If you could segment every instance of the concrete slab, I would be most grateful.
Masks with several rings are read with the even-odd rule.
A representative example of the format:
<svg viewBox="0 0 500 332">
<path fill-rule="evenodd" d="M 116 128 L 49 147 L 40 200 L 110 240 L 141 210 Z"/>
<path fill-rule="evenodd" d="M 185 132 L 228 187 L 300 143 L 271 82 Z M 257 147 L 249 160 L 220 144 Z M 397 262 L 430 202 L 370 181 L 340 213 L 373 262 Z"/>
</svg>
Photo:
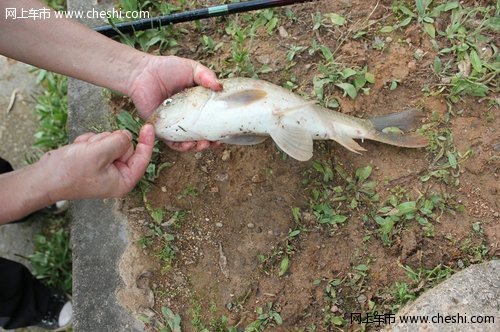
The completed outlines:
<svg viewBox="0 0 500 332">
<path fill-rule="evenodd" d="M 73 246 L 73 279 L 74 329 L 79 332 L 110 331 L 143 331 L 143 324 L 136 320 L 134 316 L 119 305 L 116 297 L 117 291 L 124 285 L 118 271 L 118 263 L 129 241 L 129 233 L 126 220 L 118 211 L 119 200 L 84 200 L 75 202 L 71 205 L 70 210 L 72 221 L 71 233 Z M 103 89 L 77 80 L 71 79 L 69 83 L 68 92 L 69 113 L 68 118 L 68 132 L 71 142 L 77 136 L 96 128 L 100 131 L 110 129 L 109 112 L 109 106 L 103 96 Z M 97 6 L 93 0 L 67 0 L 68 10 L 98 10 L 109 8 L 101 1 Z M 100 22 L 83 19 L 82 23 L 92 26 Z"/>
<path fill-rule="evenodd" d="M 0 146 L 0 156 L 4 159 L 8 160 L 15 168 L 19 168 L 25 165 L 25 157 L 30 151 L 31 147 L 35 141 L 34 133 L 38 125 L 38 120 L 34 113 L 36 103 L 33 96 L 39 89 L 36 84 L 36 75 L 31 72 L 32 67 L 23 63 L 0 56 L 0 140 L 2 143 Z M 12 108 L 7 112 L 12 96 L 15 91 L 15 101 Z"/>
<path fill-rule="evenodd" d="M 38 125 L 38 120 L 34 112 L 36 102 L 32 96 L 39 90 L 36 84 L 36 75 L 31 72 L 34 67 L 0 56 L 0 142 L 0 157 L 10 162 L 14 168 L 19 168 L 25 165 L 25 157 L 30 151 L 35 140 L 34 134 Z M 0 226 L 0 256 L 19 262 L 30 268 L 29 261 L 26 257 L 33 253 L 34 244 L 33 239 L 34 235 L 40 232 L 41 226 L 40 221 L 35 219 L 25 223 Z M 14 91 L 17 91 L 13 107 L 7 112 Z"/>
<path fill-rule="evenodd" d="M 500 331 L 500 260 L 494 260 L 480 264 L 471 266 L 464 270 L 459 272 L 434 288 L 427 291 L 412 303 L 400 310 L 396 317 L 395 324 L 386 327 L 383 331 L 395 331 L 399 332 L 408 331 L 427 331 L 431 332 L 462 331 Z M 427 317 L 430 321 L 426 323 L 400 323 L 400 316 L 413 317 Z"/>
</svg>

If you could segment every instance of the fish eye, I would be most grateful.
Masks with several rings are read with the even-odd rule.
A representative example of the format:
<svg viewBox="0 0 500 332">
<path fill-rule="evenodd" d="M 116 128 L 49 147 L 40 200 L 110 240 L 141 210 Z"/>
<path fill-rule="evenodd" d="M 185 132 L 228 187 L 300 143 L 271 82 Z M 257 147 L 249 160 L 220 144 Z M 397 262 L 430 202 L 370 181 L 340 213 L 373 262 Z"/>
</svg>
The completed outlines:
<svg viewBox="0 0 500 332">
<path fill-rule="evenodd" d="M 172 103 L 172 99 L 171 98 L 167 98 L 169 99 L 164 100 L 162 104 L 162 106 L 166 106 Z"/>
</svg>

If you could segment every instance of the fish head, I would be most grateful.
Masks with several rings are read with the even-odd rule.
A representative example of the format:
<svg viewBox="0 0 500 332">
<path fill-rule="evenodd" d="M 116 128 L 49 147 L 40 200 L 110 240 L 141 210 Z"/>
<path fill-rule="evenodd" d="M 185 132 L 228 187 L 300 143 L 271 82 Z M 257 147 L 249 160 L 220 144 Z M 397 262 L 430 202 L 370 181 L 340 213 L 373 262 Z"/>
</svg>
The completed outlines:
<svg viewBox="0 0 500 332">
<path fill-rule="evenodd" d="M 183 128 L 196 122 L 203 108 L 211 97 L 212 91 L 203 87 L 198 86 L 193 88 L 188 89 L 174 95 L 162 103 L 148 120 L 148 123 L 154 124 L 156 136 L 162 139 L 171 141 L 194 140 L 191 133 L 186 132 Z"/>
</svg>

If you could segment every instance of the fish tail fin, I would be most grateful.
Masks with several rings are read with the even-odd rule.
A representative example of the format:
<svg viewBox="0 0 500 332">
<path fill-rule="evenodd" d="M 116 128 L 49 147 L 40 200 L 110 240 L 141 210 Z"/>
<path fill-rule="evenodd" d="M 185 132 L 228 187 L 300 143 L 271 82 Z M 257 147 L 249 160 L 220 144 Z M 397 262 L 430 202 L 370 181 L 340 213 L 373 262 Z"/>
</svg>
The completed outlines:
<svg viewBox="0 0 500 332">
<path fill-rule="evenodd" d="M 411 130 L 417 124 L 419 119 L 423 117 L 422 111 L 411 107 L 410 109 L 400 112 L 382 116 L 372 118 L 368 120 L 372 125 L 374 130 L 373 130 L 369 138 L 384 143 L 397 146 L 411 148 L 418 148 L 428 146 L 428 139 L 425 137 L 414 133 L 408 134 L 402 134 L 386 132 L 382 131 L 386 128 L 395 127 L 405 131 Z"/>
</svg>

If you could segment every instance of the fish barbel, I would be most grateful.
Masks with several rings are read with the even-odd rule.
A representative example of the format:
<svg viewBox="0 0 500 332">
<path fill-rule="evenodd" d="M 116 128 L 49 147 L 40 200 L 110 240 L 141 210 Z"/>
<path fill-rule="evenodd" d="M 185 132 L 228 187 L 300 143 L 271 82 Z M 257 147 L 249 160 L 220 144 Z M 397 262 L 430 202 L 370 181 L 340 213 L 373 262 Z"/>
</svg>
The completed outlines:
<svg viewBox="0 0 500 332">
<path fill-rule="evenodd" d="M 427 138 L 414 134 L 399 134 L 381 131 L 385 128 L 395 127 L 405 130 L 409 130 L 421 113 L 415 109 L 369 119 L 355 118 L 317 105 L 283 88 L 266 81 L 247 78 L 231 78 L 222 80 L 224 91 L 216 92 L 200 86 L 185 90 L 168 99 L 155 112 L 148 121 L 154 124 L 157 137 L 173 142 L 206 140 L 241 145 L 261 144 L 269 135 L 285 153 L 300 161 L 306 161 L 313 156 L 313 140 L 334 140 L 348 149 L 358 153 L 366 150 L 352 139 L 369 139 L 397 146 L 415 148 L 427 146 Z"/>
</svg>

